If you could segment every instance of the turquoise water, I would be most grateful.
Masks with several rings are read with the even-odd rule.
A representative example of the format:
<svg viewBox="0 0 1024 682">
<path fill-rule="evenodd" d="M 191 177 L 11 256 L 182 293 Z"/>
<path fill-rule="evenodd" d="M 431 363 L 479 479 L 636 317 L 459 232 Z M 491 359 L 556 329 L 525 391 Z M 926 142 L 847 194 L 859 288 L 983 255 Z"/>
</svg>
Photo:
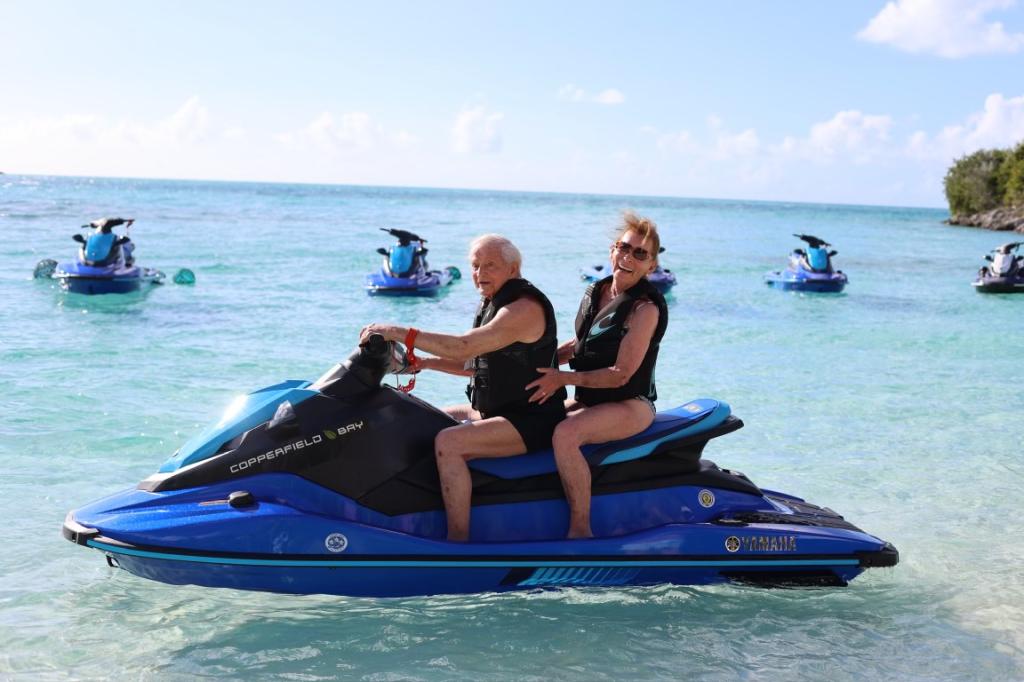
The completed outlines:
<svg viewBox="0 0 1024 682">
<path fill-rule="evenodd" d="M 379 680 L 488 679 L 1018 679 L 1024 676 L 1024 577 L 1019 527 L 1024 446 L 1024 296 L 980 296 L 969 285 L 983 254 L 1009 236 L 941 225 L 944 211 L 830 205 L 347 187 L 2 176 L 0 182 L 0 509 L 5 541 L 0 560 L 0 677 L 51 679 L 337 678 Z M 565 339 L 583 290 L 575 268 L 602 261 L 618 211 L 628 206 L 653 217 L 663 230 L 664 264 L 679 275 L 657 375 L 662 408 L 704 395 L 728 401 L 747 427 L 709 444 L 706 457 L 746 473 L 757 483 L 832 507 L 901 550 L 899 567 L 868 572 L 846 589 L 768 590 L 729 586 L 567 590 L 539 593 L 391 600 L 284 596 L 161 585 L 107 568 L 100 554 L 63 541 L 58 530 L 66 511 L 144 478 L 240 392 L 289 378 L 313 378 L 350 352 L 364 323 L 389 320 L 452 333 L 469 327 L 477 299 L 467 279 L 436 301 L 371 299 L 360 287 L 387 238 L 377 227 L 407 228 L 428 237 L 432 266 L 464 265 L 468 240 L 481 232 L 504 232 L 522 246 L 526 276 L 551 295 Z M 69 259 L 77 225 L 106 214 L 134 217 L 138 262 L 168 272 L 187 266 L 198 275 L 193 288 L 170 284 L 136 296 L 90 298 L 67 295 L 29 276 L 39 258 Z M 851 281 L 844 296 L 804 296 L 768 290 L 760 275 L 784 264 L 796 231 L 831 240 Z M 461 400 L 462 379 L 422 374 L 415 393 L 439 404 Z"/>
</svg>

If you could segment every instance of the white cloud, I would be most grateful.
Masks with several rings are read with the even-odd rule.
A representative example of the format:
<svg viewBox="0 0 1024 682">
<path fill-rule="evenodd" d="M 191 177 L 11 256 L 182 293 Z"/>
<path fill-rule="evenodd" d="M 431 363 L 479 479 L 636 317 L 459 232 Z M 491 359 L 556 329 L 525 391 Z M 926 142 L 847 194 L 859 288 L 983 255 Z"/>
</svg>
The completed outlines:
<svg viewBox="0 0 1024 682">
<path fill-rule="evenodd" d="M 588 102 L 609 105 L 618 105 L 625 102 L 625 96 L 620 90 L 613 88 L 608 88 L 594 95 L 589 94 L 584 90 L 572 84 L 568 84 L 561 87 L 556 95 L 559 100 L 574 102 Z"/>
<path fill-rule="evenodd" d="M 0 127 L 0 143 L 13 145 L 32 144 L 76 147 L 92 145 L 109 148 L 140 148 L 151 150 L 177 148 L 199 144 L 207 140 L 209 128 L 209 112 L 197 97 L 191 97 L 169 117 L 152 122 L 143 122 L 127 119 L 112 121 L 90 114 L 69 114 L 64 116 L 32 118 L 26 120 L 5 122 Z"/>
<path fill-rule="evenodd" d="M 1024 95 L 1007 99 L 1001 93 L 993 93 L 986 98 L 982 111 L 970 114 L 964 122 L 948 125 L 932 137 L 923 131 L 917 131 L 911 135 L 906 146 L 907 153 L 913 157 L 946 161 L 983 148 L 999 148 L 1014 145 L 1024 140 Z"/>
<path fill-rule="evenodd" d="M 700 157 L 708 160 L 721 161 L 758 155 L 762 146 L 755 129 L 748 129 L 738 133 L 732 133 L 727 130 L 722 120 L 711 114 L 707 119 L 710 136 L 706 139 L 698 139 L 689 131 L 685 130 L 658 135 L 657 146 L 660 150 Z"/>
<path fill-rule="evenodd" d="M 419 141 L 416 137 L 407 131 L 401 130 L 389 135 L 389 140 L 393 146 L 399 149 L 408 149 L 414 146 Z"/>
<path fill-rule="evenodd" d="M 609 105 L 615 105 L 622 104 L 625 100 L 625 96 L 619 90 L 612 88 L 605 90 L 598 94 L 592 100 L 597 103 Z"/>
<path fill-rule="evenodd" d="M 587 97 L 585 91 L 572 84 L 568 84 L 561 87 L 558 92 L 557 96 L 560 100 L 577 102 L 582 101 Z"/>
<path fill-rule="evenodd" d="M 777 198 L 784 196 L 812 200 L 934 205 L 942 204 L 942 178 L 952 159 L 980 148 L 1005 148 L 1024 141 L 1024 95 L 1009 97 L 996 93 L 988 96 L 980 110 L 941 128 L 912 131 L 913 118 L 903 120 L 903 131 L 892 116 L 852 110 L 840 111 L 803 129 L 771 140 L 763 140 L 754 128 L 731 133 L 725 121 L 710 114 L 702 131 L 653 132 L 653 139 L 661 156 L 662 172 L 651 177 L 652 185 L 664 176 L 668 192 L 687 196 L 714 196 L 722 192 L 722 187 L 731 187 L 735 196 Z M 649 157 L 648 166 L 657 162 Z"/>
<path fill-rule="evenodd" d="M 708 116 L 706 135 L 695 135 L 687 130 L 665 133 L 654 131 L 657 150 L 670 155 L 684 156 L 693 167 L 732 167 L 735 172 L 753 177 L 772 171 L 778 176 L 786 169 L 810 165 L 820 168 L 827 165 L 850 169 L 855 166 L 880 168 L 893 165 L 926 163 L 930 169 L 916 167 L 916 171 L 939 172 L 953 159 L 981 148 L 1006 148 L 1024 141 L 1024 95 L 1010 98 L 996 92 L 986 98 L 982 110 L 971 114 L 961 122 L 950 124 L 933 133 L 919 130 L 907 135 L 901 143 L 894 132 L 895 124 L 891 116 L 851 110 L 839 111 L 829 119 L 812 124 L 805 134 L 784 135 L 778 142 L 763 142 L 754 128 L 731 134 L 718 116 Z"/>
<path fill-rule="evenodd" d="M 336 120 L 332 114 L 324 112 L 311 122 L 303 131 L 307 137 L 319 147 L 331 149 L 339 148 L 350 149 L 368 149 L 374 146 L 376 139 L 382 132 L 379 126 L 375 125 L 368 114 L 361 112 L 348 112 L 341 115 L 340 120 Z"/>
<path fill-rule="evenodd" d="M 34 118 L 26 120 L 0 120 L 0 150 L 7 146 L 25 142 L 40 142 L 46 140 L 58 139 L 71 143 L 88 143 L 94 141 L 102 130 L 102 121 L 95 116 L 83 114 L 72 114 L 60 117 Z"/>
<path fill-rule="evenodd" d="M 761 145 L 756 132 L 751 128 L 737 134 L 730 134 L 724 131 L 715 138 L 712 157 L 720 160 L 753 156 L 759 152 Z"/>
<path fill-rule="evenodd" d="M 489 113 L 481 106 L 461 111 L 457 116 L 452 130 L 453 148 L 456 152 L 464 154 L 473 153 L 495 153 L 500 151 L 502 140 L 499 125 L 504 116 L 500 113 Z"/>
<path fill-rule="evenodd" d="M 348 151 L 364 151 L 378 148 L 387 145 L 403 149 L 413 146 L 417 141 L 414 136 L 403 130 L 389 132 L 366 112 L 346 112 L 336 116 L 328 112 L 323 112 L 301 129 L 290 131 L 276 135 L 275 139 L 287 148 L 304 150 L 310 148 L 333 152 L 341 150 Z"/>
<path fill-rule="evenodd" d="M 226 128 L 222 133 L 222 137 L 227 140 L 244 140 L 247 135 L 246 129 L 236 126 Z"/>
<path fill-rule="evenodd" d="M 656 146 L 674 166 L 673 156 L 682 162 L 673 172 L 693 188 L 708 187 L 707 193 L 720 184 L 729 184 L 753 195 L 771 193 L 772 188 L 793 187 L 802 182 L 813 188 L 815 177 L 841 178 L 856 168 L 872 168 L 870 164 L 877 161 L 884 165 L 892 160 L 891 130 L 892 118 L 884 115 L 870 115 L 852 110 L 838 112 L 829 119 L 811 125 L 803 135 L 788 135 L 775 142 L 764 141 L 753 127 L 735 133 L 716 115 L 708 115 L 704 134 L 694 134 L 687 130 L 661 134 L 656 137 Z"/>
<path fill-rule="evenodd" d="M 883 149 L 889 136 L 889 131 L 892 125 L 892 118 L 886 115 L 868 115 L 856 110 L 840 111 L 830 120 L 813 125 L 805 143 L 814 154 L 831 157 L 841 154 L 848 154 L 862 162 Z"/>
<path fill-rule="evenodd" d="M 209 117 L 208 110 L 200 102 L 198 97 L 193 96 L 169 118 L 159 123 L 156 132 L 157 136 L 165 136 L 174 141 L 192 144 L 200 142 L 205 138 L 209 125 Z"/>
<path fill-rule="evenodd" d="M 663 151 L 680 153 L 685 154 L 692 154 L 696 153 L 700 150 L 700 146 L 693 138 L 692 134 L 689 131 L 683 130 L 677 132 L 667 133 L 659 135 L 656 144 L 658 149 Z"/>
<path fill-rule="evenodd" d="M 238 168 L 245 163 L 239 157 L 249 155 L 255 144 L 251 133 L 232 125 L 220 124 L 198 97 L 190 97 L 166 116 L 150 118 L 112 116 L 79 111 L 56 116 L 0 117 L 0 154 L 7 172 L 73 175 L 111 175 L 131 177 L 239 177 Z"/>
<path fill-rule="evenodd" d="M 1016 0 L 892 0 L 856 36 L 862 40 L 891 45 L 906 52 L 932 54 L 948 58 L 959 58 L 977 54 L 1014 53 L 1024 48 L 1024 32 L 1008 32 L 1000 22 L 986 19 L 989 12 L 1013 7 Z"/>
</svg>

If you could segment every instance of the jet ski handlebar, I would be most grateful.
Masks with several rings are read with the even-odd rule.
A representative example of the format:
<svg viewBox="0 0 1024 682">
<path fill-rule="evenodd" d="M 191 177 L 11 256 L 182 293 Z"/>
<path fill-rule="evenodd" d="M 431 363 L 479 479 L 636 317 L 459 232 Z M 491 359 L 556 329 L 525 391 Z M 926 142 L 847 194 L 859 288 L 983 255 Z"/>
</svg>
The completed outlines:
<svg viewBox="0 0 1024 682">
<path fill-rule="evenodd" d="M 354 350 L 346 362 L 350 373 L 355 373 L 367 387 L 378 386 L 390 367 L 390 344 L 381 334 L 372 334 Z"/>
<path fill-rule="evenodd" d="M 799 234 L 794 233 L 793 236 L 809 244 L 813 248 L 830 247 L 831 244 L 821 239 L 811 235 Z"/>
<path fill-rule="evenodd" d="M 114 227 L 121 225 L 128 227 L 132 225 L 135 220 L 131 218 L 127 219 L 117 218 L 101 218 L 81 226 L 84 228 L 93 228 L 100 229 L 102 233 L 110 233 Z"/>
<path fill-rule="evenodd" d="M 384 231 L 396 238 L 401 246 L 405 246 L 414 241 L 425 243 L 426 240 L 411 232 L 399 229 L 379 228 L 382 231 Z"/>
<path fill-rule="evenodd" d="M 379 388 L 383 379 L 386 374 L 412 374 L 403 345 L 390 341 L 386 341 L 382 335 L 372 334 L 353 351 L 348 358 L 314 383 L 311 387 L 326 394 L 342 398 L 354 397 L 370 390 Z"/>
</svg>

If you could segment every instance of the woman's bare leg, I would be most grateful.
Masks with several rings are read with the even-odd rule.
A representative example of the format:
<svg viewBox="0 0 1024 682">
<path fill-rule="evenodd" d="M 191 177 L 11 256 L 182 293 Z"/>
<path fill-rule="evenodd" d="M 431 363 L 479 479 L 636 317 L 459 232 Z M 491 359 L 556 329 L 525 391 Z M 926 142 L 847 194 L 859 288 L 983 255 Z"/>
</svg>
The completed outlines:
<svg viewBox="0 0 1024 682">
<path fill-rule="evenodd" d="M 649 404 L 641 400 L 633 399 L 615 403 L 606 403 L 577 410 L 571 413 L 556 427 L 553 437 L 553 446 L 556 463 L 569 507 L 570 521 L 567 538 L 588 538 L 593 536 L 590 524 L 591 480 L 590 469 L 580 449 L 582 445 L 616 440 L 628 437 L 646 429 L 652 422 L 654 416 Z"/>
</svg>

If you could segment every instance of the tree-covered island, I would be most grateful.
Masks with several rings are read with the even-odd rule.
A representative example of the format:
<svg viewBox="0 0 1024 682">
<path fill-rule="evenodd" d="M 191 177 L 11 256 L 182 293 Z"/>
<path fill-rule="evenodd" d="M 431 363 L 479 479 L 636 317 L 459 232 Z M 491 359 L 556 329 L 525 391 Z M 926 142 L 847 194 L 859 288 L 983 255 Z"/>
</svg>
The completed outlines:
<svg viewBox="0 0 1024 682">
<path fill-rule="evenodd" d="M 957 159 L 948 171 L 944 179 L 944 186 L 951 216 L 949 224 L 974 226 L 994 230 L 1024 232 L 1024 140 L 1011 149 L 983 149 Z"/>
</svg>

